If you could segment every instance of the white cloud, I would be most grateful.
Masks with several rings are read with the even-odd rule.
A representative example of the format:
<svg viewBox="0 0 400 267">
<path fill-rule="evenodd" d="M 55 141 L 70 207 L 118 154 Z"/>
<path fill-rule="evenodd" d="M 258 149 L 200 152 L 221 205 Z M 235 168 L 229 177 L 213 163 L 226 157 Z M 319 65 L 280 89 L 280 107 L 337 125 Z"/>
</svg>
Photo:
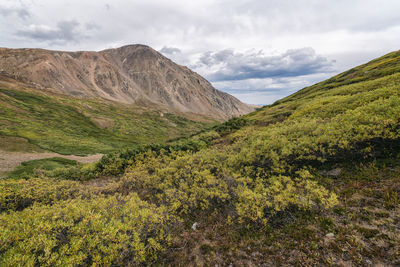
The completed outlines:
<svg viewBox="0 0 400 267">
<path fill-rule="evenodd" d="M 168 47 L 164 46 L 161 50 L 158 51 L 160 52 L 167 55 L 171 55 L 181 53 L 181 50 L 178 48 L 172 47 Z"/>
<path fill-rule="evenodd" d="M 4 17 L 8 17 L 13 15 L 17 15 L 18 18 L 24 19 L 28 18 L 30 16 L 30 12 L 28 10 L 21 2 L 15 1 L 9 1 L 5 0 L 4 2 L 0 3 L 0 15 Z"/>
<path fill-rule="evenodd" d="M 61 21 L 57 23 L 56 27 L 52 27 L 45 25 L 38 25 L 32 24 L 25 28 L 17 31 L 16 34 L 21 37 L 34 40 L 41 42 L 47 42 L 50 44 L 54 43 L 58 43 L 65 44 L 71 42 L 75 42 L 79 43 L 84 35 L 78 30 L 79 24 L 77 21 L 71 20 L 73 21 Z"/>
</svg>

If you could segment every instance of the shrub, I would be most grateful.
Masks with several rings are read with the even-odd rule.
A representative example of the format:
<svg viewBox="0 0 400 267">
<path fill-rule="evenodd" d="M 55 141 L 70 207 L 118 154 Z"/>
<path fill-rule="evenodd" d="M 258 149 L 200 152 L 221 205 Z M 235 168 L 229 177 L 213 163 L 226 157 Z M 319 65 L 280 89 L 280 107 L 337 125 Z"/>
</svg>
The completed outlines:
<svg viewBox="0 0 400 267">
<path fill-rule="evenodd" d="M 294 206 L 301 209 L 310 209 L 320 207 L 328 209 L 338 204 L 337 196 L 320 185 L 313 180 L 313 176 L 306 170 L 298 171 L 296 177 L 276 176 L 267 178 L 249 179 L 240 179 L 240 183 L 236 190 L 238 197 L 238 201 L 236 207 L 239 218 L 253 221 L 267 222 L 267 217 L 271 217 L 277 212 L 285 210 L 291 206 Z"/>
<path fill-rule="evenodd" d="M 22 210 L 36 202 L 46 204 L 50 204 L 60 200 L 77 197 L 81 191 L 79 183 L 72 181 L 63 181 L 47 178 L 32 178 L 27 180 L 23 179 L 17 179 L 19 180 L 12 179 L 0 180 L 0 211 L 17 210 Z"/>
<path fill-rule="evenodd" d="M 91 164 L 88 164 L 80 166 L 75 166 L 64 168 L 59 168 L 54 170 L 48 171 L 44 171 L 43 174 L 44 176 L 51 177 L 59 179 L 71 180 L 80 181 L 85 181 L 93 179 L 97 177 L 98 177 L 99 173 L 97 171 L 95 162 Z"/>
<path fill-rule="evenodd" d="M 137 157 L 134 165 L 128 169 L 121 181 L 121 190 L 135 190 L 141 195 L 143 199 L 169 207 L 170 211 L 178 215 L 192 214 L 199 210 L 205 210 L 211 208 L 215 208 L 214 204 L 221 204 L 230 198 L 227 184 L 221 162 L 217 157 L 210 154 L 199 153 L 194 155 L 188 152 L 162 153 L 159 155 L 153 152 L 147 152 Z"/>
<path fill-rule="evenodd" d="M 233 118 L 225 122 L 214 127 L 214 130 L 222 135 L 226 135 L 234 131 L 235 130 L 237 130 L 244 126 L 245 126 L 248 124 L 248 120 L 246 118 L 240 117 L 238 118 Z"/>
<path fill-rule="evenodd" d="M 156 259 L 158 253 L 164 249 L 168 243 L 168 223 L 171 219 L 164 208 L 158 208 L 140 200 L 135 193 L 125 197 L 117 195 L 106 198 L 102 197 L 89 200 L 73 200 L 65 202 L 60 202 L 52 206 L 36 205 L 21 212 L 15 212 L 0 215 L 0 245 L 2 253 L 0 257 L 0 265 L 5 266 L 64 266 L 69 265 L 74 266 L 91 265 L 95 266 L 126 265 L 136 265 L 142 262 L 150 262 Z"/>
<path fill-rule="evenodd" d="M 227 169 L 224 165 L 225 156 L 215 151 L 205 150 L 194 154 L 181 152 L 177 153 L 157 155 L 153 152 L 148 152 L 137 157 L 134 165 L 128 169 L 121 181 L 121 191 L 137 191 L 142 198 L 153 203 L 167 206 L 172 213 L 181 216 L 196 214 L 198 210 L 207 210 L 222 213 L 229 207 L 235 209 L 237 213 L 229 214 L 237 218 L 261 222 L 278 211 L 284 210 L 290 206 L 294 206 L 304 209 L 310 209 L 314 207 L 330 208 L 337 204 L 336 194 L 330 192 L 313 180 L 313 176 L 306 170 L 298 171 L 293 177 L 283 176 L 260 176 L 256 178 L 240 175 L 231 169 Z"/>
</svg>

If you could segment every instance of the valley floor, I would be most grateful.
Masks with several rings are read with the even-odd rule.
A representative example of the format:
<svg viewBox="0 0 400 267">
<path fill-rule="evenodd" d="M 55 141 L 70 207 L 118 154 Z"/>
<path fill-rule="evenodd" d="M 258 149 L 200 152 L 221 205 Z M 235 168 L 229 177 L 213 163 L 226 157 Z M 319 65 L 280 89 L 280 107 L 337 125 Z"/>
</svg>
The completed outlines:
<svg viewBox="0 0 400 267">
<path fill-rule="evenodd" d="M 4 151 L 0 150 L 0 175 L 4 175 L 9 172 L 13 171 L 16 167 L 20 166 L 22 162 L 34 160 L 50 158 L 59 157 L 71 160 L 74 160 L 81 163 L 90 163 L 98 161 L 104 154 L 97 154 L 85 156 L 66 155 L 62 155 L 57 153 L 49 152 L 38 153 L 34 152 L 16 152 Z"/>
</svg>

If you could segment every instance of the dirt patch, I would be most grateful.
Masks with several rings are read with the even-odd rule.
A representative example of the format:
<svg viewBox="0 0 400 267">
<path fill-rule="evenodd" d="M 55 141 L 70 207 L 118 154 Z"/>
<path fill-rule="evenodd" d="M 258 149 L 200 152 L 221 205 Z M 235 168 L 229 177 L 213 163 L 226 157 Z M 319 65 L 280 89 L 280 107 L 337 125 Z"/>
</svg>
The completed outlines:
<svg viewBox="0 0 400 267">
<path fill-rule="evenodd" d="M 72 160 L 75 160 L 81 163 L 91 163 L 100 160 L 103 155 L 101 154 L 90 155 L 82 157 L 83 156 L 67 155 L 63 155 L 56 153 L 52 153 L 48 152 L 44 153 L 37 153 L 33 152 L 31 153 L 17 152 L 13 152 L 0 150 L 0 175 L 3 175 L 13 170 L 23 162 L 33 160 L 48 158 L 56 157 L 60 157 Z"/>
<path fill-rule="evenodd" d="M 104 129 L 112 128 L 114 125 L 114 121 L 112 119 L 104 118 L 91 118 L 91 119 L 99 128 Z"/>
</svg>

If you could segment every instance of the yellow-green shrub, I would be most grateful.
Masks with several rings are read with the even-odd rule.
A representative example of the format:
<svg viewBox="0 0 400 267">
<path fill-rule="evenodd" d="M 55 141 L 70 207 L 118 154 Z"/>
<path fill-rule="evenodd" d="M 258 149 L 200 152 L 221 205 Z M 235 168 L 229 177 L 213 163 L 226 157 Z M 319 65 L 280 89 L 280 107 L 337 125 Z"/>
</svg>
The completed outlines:
<svg viewBox="0 0 400 267">
<path fill-rule="evenodd" d="M 121 182 L 121 186 L 123 190 L 135 190 L 145 199 L 155 203 L 164 204 L 168 205 L 171 211 L 178 214 L 187 214 L 194 210 L 199 209 L 204 210 L 210 208 L 210 202 L 221 204 L 230 198 L 222 166 L 222 161 L 215 155 L 201 152 L 194 154 L 187 152 L 176 152 L 168 155 L 163 153 L 158 156 L 153 152 L 150 151 L 137 157 L 134 165 L 128 169 Z"/>
<path fill-rule="evenodd" d="M 167 227 L 171 219 L 166 212 L 166 208 L 159 208 L 140 200 L 136 193 L 125 196 L 117 195 L 106 198 L 102 197 L 89 200 L 72 200 L 58 203 L 52 206 L 35 205 L 20 212 L 4 213 L 0 215 L 0 266 L 77 266 L 90 265 L 94 266 L 127 265 L 135 265 L 141 262 L 154 260 L 159 252 L 163 250 L 168 242 Z"/>
<path fill-rule="evenodd" d="M 284 173 L 293 168 L 297 169 L 303 165 L 315 162 L 323 163 L 338 156 L 342 160 L 367 157 L 377 152 L 373 151 L 374 140 L 396 140 L 400 138 L 400 100 L 399 93 L 392 91 L 392 95 L 386 98 L 378 98 L 371 102 L 366 102 L 355 109 L 349 109 L 340 114 L 336 114 L 332 117 L 324 118 L 316 118 L 312 116 L 295 117 L 266 127 L 247 127 L 238 131 L 230 137 L 234 144 L 227 148 L 230 156 L 228 161 L 232 168 L 239 169 L 242 174 L 254 176 L 258 174 L 273 173 Z"/>
<path fill-rule="evenodd" d="M 313 176 L 306 170 L 302 170 L 297 173 L 296 177 L 279 176 L 275 176 L 267 178 L 247 179 L 240 179 L 240 183 L 237 189 L 238 200 L 236 206 L 237 212 L 240 219 L 245 219 L 253 221 L 261 221 L 266 222 L 266 218 L 278 212 L 286 209 L 291 206 L 294 206 L 301 209 L 310 209 L 314 207 L 321 207 L 325 209 L 331 208 L 338 204 L 337 196 L 320 185 L 313 180 Z"/>
<path fill-rule="evenodd" d="M 224 162 L 227 156 L 214 150 L 206 150 L 194 154 L 190 153 L 178 153 L 157 155 L 151 152 L 145 153 L 137 158 L 134 166 L 128 169 L 120 184 L 121 190 L 134 191 L 138 192 L 142 198 L 154 203 L 167 206 L 172 213 L 181 216 L 194 213 L 198 210 L 210 209 L 214 211 L 224 212 L 228 206 L 232 208 L 230 215 L 240 219 L 248 219 L 252 221 L 262 221 L 269 216 L 290 206 L 296 206 L 303 209 L 310 209 L 314 206 L 325 208 L 330 208 L 337 203 L 336 196 L 315 182 L 312 175 L 306 170 L 299 171 L 291 177 L 282 175 L 276 176 L 259 176 L 255 178 L 240 175 L 233 170 L 225 167 Z"/>
<path fill-rule="evenodd" d="M 23 179 L 10 179 L 0 180 L 0 211 L 11 210 L 21 210 L 31 205 L 36 202 L 44 204 L 50 204 L 60 200 L 77 197 L 81 189 L 79 183 L 74 181 L 59 180 L 48 178 L 32 178 L 27 180 Z"/>
</svg>

